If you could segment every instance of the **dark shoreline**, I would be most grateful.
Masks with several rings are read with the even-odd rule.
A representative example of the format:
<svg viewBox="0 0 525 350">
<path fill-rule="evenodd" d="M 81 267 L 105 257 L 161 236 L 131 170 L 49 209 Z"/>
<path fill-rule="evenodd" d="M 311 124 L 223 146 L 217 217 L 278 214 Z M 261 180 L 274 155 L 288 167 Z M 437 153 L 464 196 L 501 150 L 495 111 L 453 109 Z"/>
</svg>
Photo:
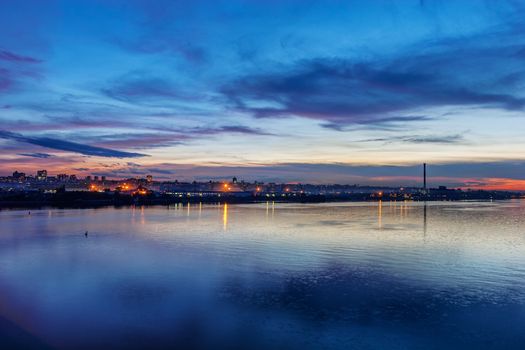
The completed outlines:
<svg viewBox="0 0 525 350">
<path fill-rule="evenodd" d="M 41 209 L 45 208 L 68 209 L 90 209 L 108 207 L 123 208 L 137 206 L 167 206 L 181 204 L 252 204 L 272 202 L 277 203 L 299 203 L 304 204 L 327 203 L 378 202 L 402 202 L 406 201 L 411 202 L 458 202 L 479 201 L 488 202 L 496 200 L 499 201 L 519 199 L 522 197 L 488 198 L 472 198 L 450 199 L 426 198 L 403 200 L 405 199 L 384 198 L 380 199 L 374 198 L 362 198 L 356 199 L 318 196 L 317 198 L 299 199 L 265 198 L 258 199 L 230 198 L 188 199 L 184 198 L 177 200 L 149 200 L 129 201 L 99 200 L 87 200 L 70 202 L 52 201 L 0 201 L 0 210 L 25 209 Z"/>
</svg>

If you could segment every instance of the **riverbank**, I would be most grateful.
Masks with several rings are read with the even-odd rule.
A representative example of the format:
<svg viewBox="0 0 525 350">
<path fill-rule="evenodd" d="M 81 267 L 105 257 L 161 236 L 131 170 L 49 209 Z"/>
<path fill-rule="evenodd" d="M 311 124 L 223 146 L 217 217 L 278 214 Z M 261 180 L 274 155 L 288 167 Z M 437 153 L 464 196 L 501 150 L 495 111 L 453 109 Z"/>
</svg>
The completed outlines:
<svg viewBox="0 0 525 350">
<path fill-rule="evenodd" d="M 520 194 L 508 192 L 468 191 L 460 191 L 451 196 L 443 196 L 430 193 L 425 195 L 421 194 L 414 194 L 407 198 L 396 195 L 379 195 L 375 193 L 314 194 L 261 196 L 253 195 L 242 197 L 224 194 L 219 196 L 175 196 L 163 194 L 153 194 L 146 196 L 136 196 L 111 193 L 87 192 L 71 192 L 47 194 L 41 193 L 20 193 L 9 196 L 4 196 L 0 201 L 0 209 L 30 209 L 46 207 L 63 208 L 93 208 L 113 206 L 117 207 L 137 205 L 154 206 L 163 206 L 182 203 L 198 204 L 225 203 L 235 204 L 240 203 L 262 203 L 266 202 L 297 203 L 355 202 L 394 201 L 458 201 L 481 200 L 506 200 L 520 198 Z"/>
</svg>

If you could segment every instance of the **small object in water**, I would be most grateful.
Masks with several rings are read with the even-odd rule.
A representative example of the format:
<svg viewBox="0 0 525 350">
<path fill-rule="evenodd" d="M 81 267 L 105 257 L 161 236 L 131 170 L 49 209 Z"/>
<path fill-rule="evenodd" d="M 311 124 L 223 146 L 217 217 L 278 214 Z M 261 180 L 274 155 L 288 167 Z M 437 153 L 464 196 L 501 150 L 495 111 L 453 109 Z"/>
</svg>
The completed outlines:
<svg viewBox="0 0 525 350">
<path fill-rule="evenodd" d="M 31 212 L 29 210 L 28 215 L 31 215 Z"/>
<path fill-rule="evenodd" d="M 88 231 L 85 231 L 85 234 L 84 234 L 86 238 L 88 235 Z"/>
</svg>

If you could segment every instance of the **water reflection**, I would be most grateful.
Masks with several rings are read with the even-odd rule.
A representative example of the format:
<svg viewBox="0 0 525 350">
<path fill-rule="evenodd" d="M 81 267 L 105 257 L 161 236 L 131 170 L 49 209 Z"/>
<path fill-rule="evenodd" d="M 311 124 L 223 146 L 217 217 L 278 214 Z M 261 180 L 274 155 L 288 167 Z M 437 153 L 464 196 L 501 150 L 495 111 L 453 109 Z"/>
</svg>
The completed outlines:
<svg viewBox="0 0 525 350">
<path fill-rule="evenodd" d="M 228 222 L 228 205 L 226 202 L 223 206 L 223 230 L 225 231 L 227 230 Z"/>
<path fill-rule="evenodd" d="M 380 230 L 382 227 L 382 200 L 379 200 L 378 203 L 378 226 Z"/>
<path fill-rule="evenodd" d="M 426 239 L 427 229 L 427 202 L 425 201 L 423 205 L 423 228 L 424 236 Z"/>
<path fill-rule="evenodd" d="M 275 214 L 275 203 L 274 201 L 270 202 L 268 200 L 265 204 L 266 210 L 266 219 L 268 220 L 269 218 L 273 219 Z"/>
<path fill-rule="evenodd" d="M 525 345 L 525 237 L 520 229 L 525 223 L 525 204 L 517 201 L 496 203 L 437 203 L 383 202 L 377 203 L 293 204 L 265 203 L 253 205 L 176 205 L 170 208 L 111 208 L 91 210 L 35 210 L 30 217 L 26 211 L 0 211 L 0 347 L 8 349 L 21 345 L 25 349 L 48 347 L 62 349 L 125 348 L 240 349 L 346 349 L 350 348 L 391 349 L 523 349 Z M 88 240 L 81 235 L 86 229 L 91 233 Z M 228 230 L 228 235 L 213 234 Z"/>
</svg>

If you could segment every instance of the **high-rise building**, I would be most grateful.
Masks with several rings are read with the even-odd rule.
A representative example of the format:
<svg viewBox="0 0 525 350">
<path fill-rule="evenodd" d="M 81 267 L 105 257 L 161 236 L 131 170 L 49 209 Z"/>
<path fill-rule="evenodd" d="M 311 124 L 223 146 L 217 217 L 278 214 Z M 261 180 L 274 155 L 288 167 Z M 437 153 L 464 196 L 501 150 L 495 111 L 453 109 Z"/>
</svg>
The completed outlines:
<svg viewBox="0 0 525 350">
<path fill-rule="evenodd" d="M 58 180 L 61 181 L 67 181 L 69 178 L 70 177 L 66 174 L 58 174 L 57 177 Z"/>
<path fill-rule="evenodd" d="M 101 180 L 102 182 L 106 181 L 106 176 L 101 176 Z"/>
<path fill-rule="evenodd" d="M 152 175 L 147 175 L 146 178 L 148 183 L 150 183 L 154 180 L 153 179 Z"/>
<path fill-rule="evenodd" d="M 89 181 L 87 182 L 91 181 L 91 175 L 90 177 L 89 175 L 85 177 L 85 181 Z"/>
<path fill-rule="evenodd" d="M 37 180 L 41 181 L 45 181 L 47 178 L 47 170 L 39 170 L 36 175 L 37 179 Z"/>
<path fill-rule="evenodd" d="M 94 176 L 94 181 L 98 181 L 99 179 L 99 177 L 98 176 Z"/>
</svg>

